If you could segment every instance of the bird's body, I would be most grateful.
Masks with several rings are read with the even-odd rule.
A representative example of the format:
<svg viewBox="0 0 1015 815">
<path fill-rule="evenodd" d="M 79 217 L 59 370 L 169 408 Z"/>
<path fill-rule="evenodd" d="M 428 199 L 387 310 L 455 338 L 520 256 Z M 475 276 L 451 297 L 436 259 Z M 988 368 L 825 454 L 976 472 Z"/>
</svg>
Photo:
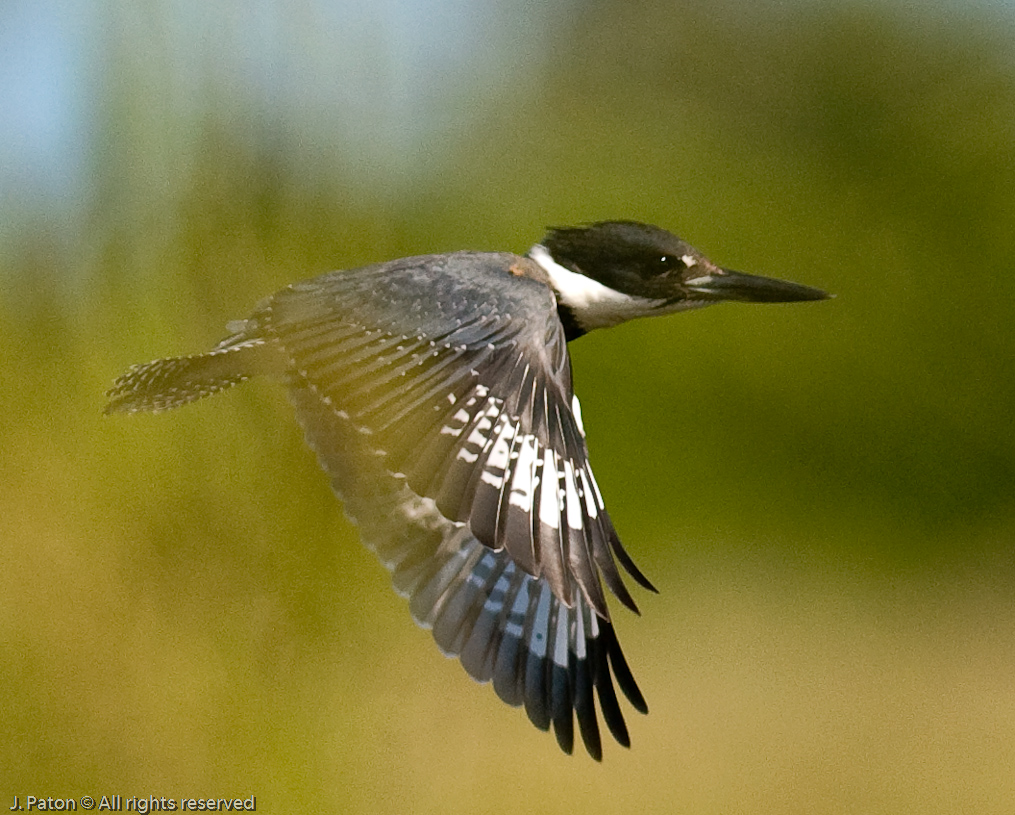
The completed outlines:
<svg viewBox="0 0 1015 815">
<path fill-rule="evenodd" d="M 466 252 L 412 257 L 325 275 L 287 287 L 260 305 L 250 318 L 230 325 L 231 335 L 207 354 L 156 361 L 131 368 L 111 389 L 109 411 L 159 410 L 184 404 L 259 374 L 273 376 L 285 383 L 309 442 L 365 541 L 392 573 L 395 589 L 408 598 L 413 618 L 478 681 L 492 681 L 497 694 L 510 705 L 523 705 L 535 726 L 554 730 L 561 748 L 572 751 L 574 719 L 590 755 L 602 755 L 595 696 L 607 727 L 622 745 L 630 743 L 615 684 L 638 711 L 648 711 L 614 635 L 602 583 L 629 608 L 636 609 L 616 563 L 644 587 L 652 588 L 622 547 L 589 464 L 581 415 L 572 386 L 567 340 L 637 316 L 674 311 L 724 299 L 799 300 L 825 297 L 815 289 L 723 271 L 666 231 L 629 222 L 607 222 L 577 229 L 553 231 L 528 254 Z"/>
</svg>

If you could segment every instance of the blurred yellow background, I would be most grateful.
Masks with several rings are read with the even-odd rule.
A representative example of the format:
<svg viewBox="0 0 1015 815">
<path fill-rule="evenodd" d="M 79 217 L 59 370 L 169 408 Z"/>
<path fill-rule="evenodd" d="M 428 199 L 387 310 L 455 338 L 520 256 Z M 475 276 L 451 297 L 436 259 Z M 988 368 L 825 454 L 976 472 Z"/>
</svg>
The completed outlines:
<svg viewBox="0 0 1015 815">
<path fill-rule="evenodd" d="M 391 4 L 364 10 L 350 3 L 78 3 L 55 23 L 82 52 L 87 83 L 61 99 L 77 111 L 67 127 L 78 174 L 52 199 L 24 200 L 4 175 L 0 308 L 0 793 L 15 795 L 250 796 L 263 812 L 1011 813 L 1015 807 L 1015 92 L 1015 6 L 935 2 L 763 3 L 634 0 Z M 606 745 L 604 764 L 560 754 L 553 741 L 439 655 L 340 512 L 278 389 L 261 382 L 162 416 L 103 418 L 104 390 L 131 363 L 207 349 L 263 296 L 304 276 L 404 255 L 465 248 L 525 251 L 551 225 L 635 218 L 669 227 L 722 265 L 826 288 L 837 300 L 804 306 L 726 306 L 591 334 L 571 347 L 595 471 L 625 545 L 662 593 L 639 596 L 642 618 L 617 611 L 619 634 L 652 713 L 631 716 L 632 750 Z M 12 21 L 28 4 L 0 8 Z"/>
</svg>

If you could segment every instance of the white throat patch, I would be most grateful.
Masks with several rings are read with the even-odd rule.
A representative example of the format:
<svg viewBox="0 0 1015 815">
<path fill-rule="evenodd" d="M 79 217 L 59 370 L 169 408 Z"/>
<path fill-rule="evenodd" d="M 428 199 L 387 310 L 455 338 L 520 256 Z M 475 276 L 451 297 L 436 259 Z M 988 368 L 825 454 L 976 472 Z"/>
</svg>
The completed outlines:
<svg viewBox="0 0 1015 815">
<path fill-rule="evenodd" d="M 584 275 L 572 272 L 556 262 L 545 247 L 537 244 L 529 252 L 529 257 L 539 264 L 548 274 L 556 291 L 558 301 L 569 308 L 582 329 L 589 330 L 614 326 L 635 318 L 669 313 L 706 304 L 691 302 L 666 305 L 664 300 L 627 295 L 610 288 Z"/>
</svg>

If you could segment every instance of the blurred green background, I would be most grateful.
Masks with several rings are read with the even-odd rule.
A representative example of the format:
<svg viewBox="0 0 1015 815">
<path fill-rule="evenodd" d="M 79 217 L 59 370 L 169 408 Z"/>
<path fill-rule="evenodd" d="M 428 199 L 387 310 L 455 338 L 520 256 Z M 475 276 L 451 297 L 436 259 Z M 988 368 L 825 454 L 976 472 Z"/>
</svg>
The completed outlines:
<svg viewBox="0 0 1015 815">
<path fill-rule="evenodd" d="M 1015 275 L 1015 3 L 603 1 L 398 4 L 78 2 L 47 18 L 76 53 L 72 82 L 54 104 L 71 108 L 50 198 L 4 174 L 0 322 L 0 793 L 15 795 L 255 796 L 262 812 L 1011 813 L 1015 804 Z M 604 764 L 559 754 L 553 742 L 438 654 L 344 519 L 277 388 L 258 382 L 194 407 L 159 416 L 103 418 L 104 390 L 129 363 L 207 349 L 261 297 L 301 277 L 401 255 L 466 248 L 524 251 L 546 227 L 615 216 L 670 227 L 723 265 L 822 287 L 839 295 L 833 302 L 791 306 L 725 306 L 591 335 L 571 346 L 595 470 L 625 543 L 662 594 L 640 597 L 642 618 L 618 612 L 618 630 L 652 713 L 631 718 L 633 750 L 607 745 Z M 27 3 L 0 6 L 11 40 Z M 30 102 L 49 98 L 46 77 L 20 87 Z M 31 69 L 8 59 L 5 82 Z"/>
</svg>

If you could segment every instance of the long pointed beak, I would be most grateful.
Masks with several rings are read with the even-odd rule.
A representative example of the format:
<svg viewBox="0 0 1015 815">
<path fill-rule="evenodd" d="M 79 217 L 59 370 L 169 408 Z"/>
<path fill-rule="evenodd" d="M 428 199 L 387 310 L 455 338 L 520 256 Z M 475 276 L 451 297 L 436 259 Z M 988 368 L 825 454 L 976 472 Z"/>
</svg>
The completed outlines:
<svg viewBox="0 0 1015 815">
<path fill-rule="evenodd" d="M 827 299 L 833 296 L 821 290 L 792 282 L 752 275 L 725 269 L 719 269 L 714 272 L 684 281 L 684 288 L 709 300 L 729 300 L 751 302 L 784 302 L 813 301 Z"/>
</svg>

